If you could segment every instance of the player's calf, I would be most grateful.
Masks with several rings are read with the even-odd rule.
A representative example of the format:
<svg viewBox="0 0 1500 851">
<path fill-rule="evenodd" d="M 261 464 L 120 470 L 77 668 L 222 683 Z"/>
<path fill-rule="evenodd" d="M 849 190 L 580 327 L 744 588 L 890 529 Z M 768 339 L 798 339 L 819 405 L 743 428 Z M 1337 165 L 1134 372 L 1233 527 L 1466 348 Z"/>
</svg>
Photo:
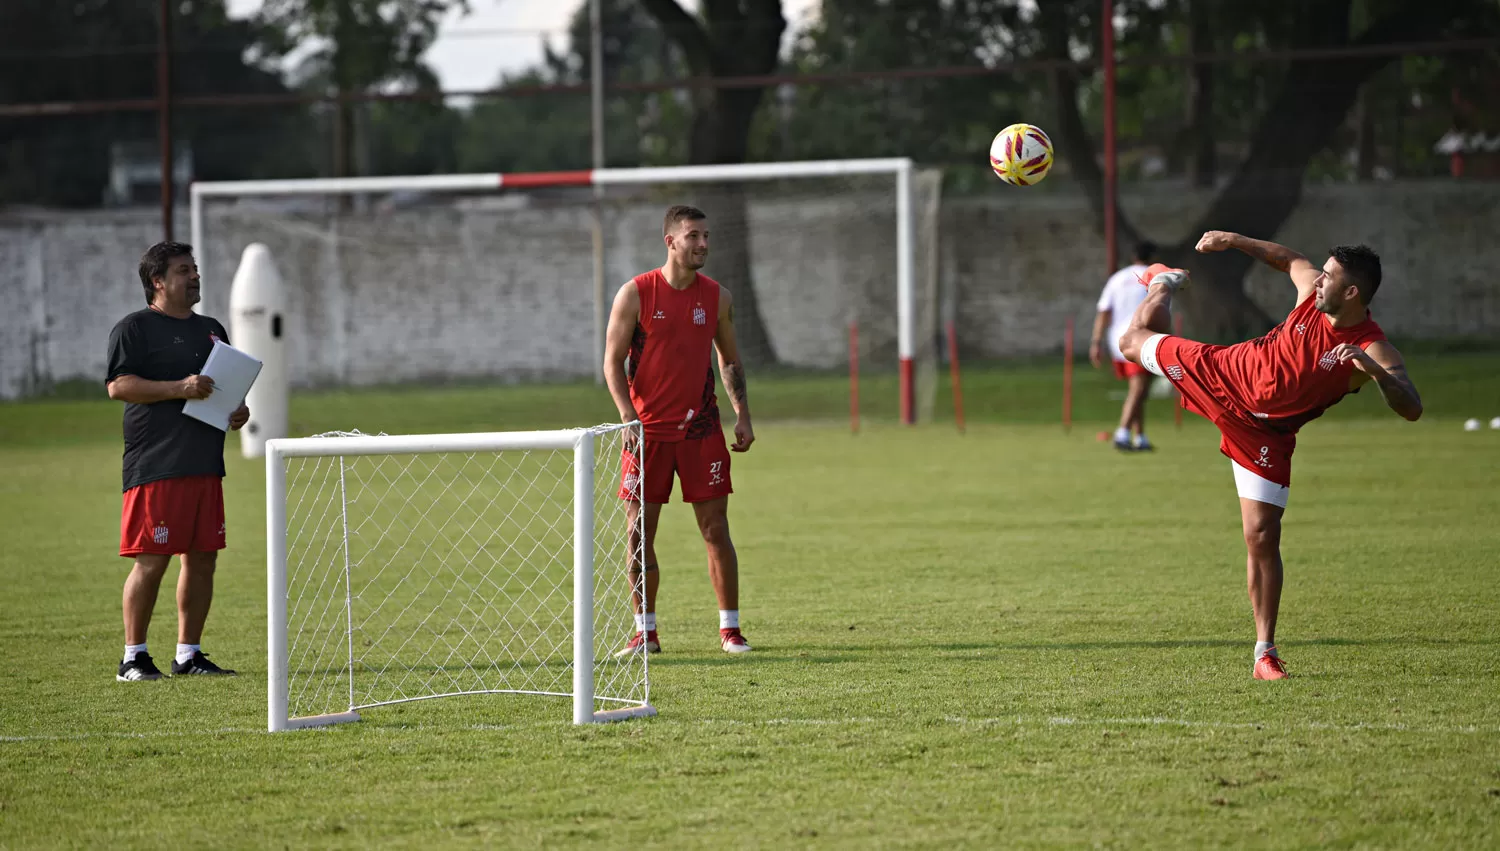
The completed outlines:
<svg viewBox="0 0 1500 851">
<path fill-rule="evenodd" d="M 1153 264 L 1142 277 L 1149 290 L 1147 297 L 1140 304 L 1132 316 L 1130 325 L 1119 341 L 1122 354 L 1131 362 L 1146 365 L 1142 358 L 1148 342 L 1154 336 L 1171 333 L 1171 297 L 1186 286 L 1190 277 L 1186 271 L 1167 267 L 1162 264 Z"/>
</svg>

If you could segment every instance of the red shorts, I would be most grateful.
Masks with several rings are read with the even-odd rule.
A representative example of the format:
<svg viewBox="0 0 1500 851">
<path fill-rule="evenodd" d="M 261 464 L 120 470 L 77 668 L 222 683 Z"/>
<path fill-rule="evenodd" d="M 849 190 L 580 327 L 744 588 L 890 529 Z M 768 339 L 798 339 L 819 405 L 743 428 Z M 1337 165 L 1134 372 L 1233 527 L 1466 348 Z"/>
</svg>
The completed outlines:
<svg viewBox="0 0 1500 851">
<path fill-rule="evenodd" d="M 1149 371 L 1137 363 L 1126 361 L 1120 361 L 1116 360 L 1112 361 L 1115 378 L 1124 380 L 1139 375 L 1149 375 Z"/>
<path fill-rule="evenodd" d="M 204 475 L 163 479 L 133 487 L 124 493 L 121 523 L 120 555 L 129 557 L 145 553 L 170 555 L 191 552 L 217 551 L 225 547 L 225 516 L 221 476 Z"/>
<path fill-rule="evenodd" d="M 663 504 L 669 501 L 672 492 L 674 472 L 681 481 L 683 501 L 689 503 L 703 502 L 727 496 L 732 492 L 730 476 L 730 453 L 721 431 L 705 438 L 668 442 L 644 440 L 644 476 L 636 456 L 628 451 L 623 453 L 621 487 L 618 494 L 620 499 L 634 500 L 639 486 L 643 502 Z"/>
<path fill-rule="evenodd" d="M 1296 433 L 1276 429 L 1234 409 L 1223 393 L 1223 380 L 1208 363 L 1205 356 L 1209 345 L 1168 335 L 1161 338 L 1154 351 L 1154 361 L 1161 371 L 1180 393 L 1185 407 L 1213 422 L 1221 433 L 1221 452 L 1237 464 L 1260 477 L 1283 487 L 1290 486 L 1291 459 L 1296 443 Z"/>
</svg>

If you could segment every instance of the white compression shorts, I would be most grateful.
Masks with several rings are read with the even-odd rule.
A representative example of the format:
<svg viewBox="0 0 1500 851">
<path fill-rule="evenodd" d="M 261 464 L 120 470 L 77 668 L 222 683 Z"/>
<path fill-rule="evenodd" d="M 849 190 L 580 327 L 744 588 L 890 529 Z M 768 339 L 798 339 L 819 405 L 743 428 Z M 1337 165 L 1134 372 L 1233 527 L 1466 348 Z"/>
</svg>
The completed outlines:
<svg viewBox="0 0 1500 851">
<path fill-rule="evenodd" d="M 1161 377 L 1166 377 L 1157 359 L 1157 351 L 1161 341 L 1168 335 L 1159 333 L 1150 337 L 1142 346 L 1140 353 L 1140 364 L 1151 373 Z"/>
<path fill-rule="evenodd" d="M 1274 505 L 1284 509 L 1287 505 L 1289 488 L 1266 479 L 1235 461 L 1231 461 L 1238 497 Z"/>
<path fill-rule="evenodd" d="M 1267 479 L 1237 462 L 1231 460 L 1238 496 L 1242 498 L 1274 505 L 1285 509 L 1288 500 L 1289 488 Z M 1165 373 L 1158 360 L 1158 349 L 1161 343 L 1168 335 L 1160 333 L 1150 336 L 1141 347 L 1140 356 L 1140 364 L 1146 369 L 1157 376 L 1166 377 Z"/>
</svg>

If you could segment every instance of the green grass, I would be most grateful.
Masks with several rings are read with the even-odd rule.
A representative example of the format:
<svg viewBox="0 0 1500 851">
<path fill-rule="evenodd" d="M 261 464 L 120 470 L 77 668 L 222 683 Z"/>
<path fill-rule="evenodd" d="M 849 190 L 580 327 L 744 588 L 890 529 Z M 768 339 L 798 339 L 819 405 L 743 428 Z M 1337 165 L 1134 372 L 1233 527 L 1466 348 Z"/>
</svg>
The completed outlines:
<svg viewBox="0 0 1500 851">
<path fill-rule="evenodd" d="M 894 382 L 877 374 L 862 389 L 873 416 L 858 436 L 848 434 L 846 388 L 829 376 L 751 380 L 760 442 L 735 464 L 731 520 L 742 564 L 745 628 L 757 651 L 734 659 L 717 650 L 714 605 L 690 513 L 680 502 L 665 509 L 661 532 L 663 653 L 650 666 L 657 719 L 575 729 L 562 700 L 485 695 L 371 710 L 358 725 L 266 735 L 263 464 L 244 460 L 229 440 L 229 535 L 205 648 L 243 675 L 233 680 L 116 684 L 111 673 L 120 649 L 119 595 L 127 564 L 113 554 L 118 532 L 119 407 L 105 401 L 41 401 L 0 406 L 0 511 L 7 545 L 0 566 L 9 616 L 0 627 L 9 665 L 0 687 L 0 847 L 396 847 L 545 845 L 1023 847 L 1494 847 L 1500 840 L 1500 523 L 1500 432 L 1463 433 L 1461 419 L 1500 415 L 1499 356 L 1434 352 L 1411 361 L 1429 416 L 1407 425 L 1365 391 L 1302 432 L 1284 541 L 1287 577 L 1279 639 L 1295 678 L 1276 684 L 1250 680 L 1251 628 L 1233 487 L 1213 429 L 1190 415 L 1179 432 L 1165 403 L 1150 408 L 1158 453 L 1122 457 L 1093 440 L 1115 417 L 1114 384 L 1080 365 L 1074 430 L 1061 431 L 1055 365 L 976 369 L 966 376 L 967 435 L 945 422 L 909 429 L 890 424 Z M 292 431 L 469 432 L 607 421 L 611 406 L 591 384 L 556 387 L 390 389 L 295 396 Z M 151 631 L 154 655 L 169 657 L 176 618 L 168 581 Z"/>
</svg>

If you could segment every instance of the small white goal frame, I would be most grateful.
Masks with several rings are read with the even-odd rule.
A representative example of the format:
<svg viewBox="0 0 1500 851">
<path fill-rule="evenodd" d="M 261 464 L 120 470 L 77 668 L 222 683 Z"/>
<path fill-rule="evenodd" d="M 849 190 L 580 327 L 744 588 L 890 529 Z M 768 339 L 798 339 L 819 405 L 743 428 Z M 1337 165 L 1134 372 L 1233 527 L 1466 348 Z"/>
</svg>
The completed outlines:
<svg viewBox="0 0 1500 851">
<path fill-rule="evenodd" d="M 573 456 L 573 689 L 571 694 L 506 689 L 460 692 L 379 703 L 371 706 L 468 694 L 531 694 L 572 698 L 573 724 L 599 723 L 657 715 L 649 700 L 649 677 L 640 703 L 607 697 L 599 700 L 628 704 L 618 710 L 594 711 L 594 557 L 595 431 L 588 429 L 562 430 L 418 435 L 366 435 L 272 439 L 265 444 L 266 474 L 268 645 L 268 728 L 270 732 L 358 721 L 360 707 L 351 707 L 350 711 L 295 718 L 289 717 L 286 463 L 287 458 L 524 450 L 572 450 Z"/>
<path fill-rule="evenodd" d="M 915 218 L 912 197 L 913 161 L 909 157 L 604 169 L 527 173 L 495 173 L 195 182 L 190 187 L 190 232 L 200 268 L 210 268 L 205 256 L 204 199 L 211 197 L 298 195 L 346 195 L 400 191 L 450 192 L 578 186 L 597 186 L 677 183 L 747 182 L 787 179 L 887 174 L 896 180 L 897 332 L 901 421 L 906 424 L 916 423 L 916 403 L 914 359 L 917 315 L 914 260 Z M 602 364 L 607 313 L 600 257 L 596 257 L 594 292 L 594 341 L 598 362 Z"/>
</svg>

